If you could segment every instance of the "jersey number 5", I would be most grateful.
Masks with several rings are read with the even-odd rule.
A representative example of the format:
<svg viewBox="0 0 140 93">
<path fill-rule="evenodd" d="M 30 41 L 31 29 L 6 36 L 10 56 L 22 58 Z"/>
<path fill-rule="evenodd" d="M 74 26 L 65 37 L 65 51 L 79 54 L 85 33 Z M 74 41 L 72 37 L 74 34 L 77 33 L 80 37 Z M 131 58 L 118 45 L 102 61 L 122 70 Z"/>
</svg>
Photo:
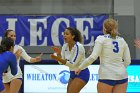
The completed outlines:
<svg viewBox="0 0 140 93">
<path fill-rule="evenodd" d="M 118 42 L 114 41 L 112 43 L 114 46 L 113 52 L 118 53 L 119 51 L 119 49 Z"/>
</svg>

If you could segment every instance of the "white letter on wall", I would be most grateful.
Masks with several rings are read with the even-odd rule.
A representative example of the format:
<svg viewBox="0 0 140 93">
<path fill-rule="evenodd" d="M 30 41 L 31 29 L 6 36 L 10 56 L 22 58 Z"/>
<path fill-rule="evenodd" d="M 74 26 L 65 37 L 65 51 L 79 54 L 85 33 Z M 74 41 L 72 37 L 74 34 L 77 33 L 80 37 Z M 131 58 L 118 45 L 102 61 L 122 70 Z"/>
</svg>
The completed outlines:
<svg viewBox="0 0 140 93">
<path fill-rule="evenodd" d="M 17 20 L 17 18 L 7 18 L 6 20 L 8 23 L 8 29 L 10 29 L 14 31 L 15 31 L 16 24 Z M 24 38 L 21 34 L 22 38 L 21 36 L 21 42 L 20 40 L 19 45 L 24 46 Z"/>
<path fill-rule="evenodd" d="M 85 21 L 89 23 L 91 28 L 93 28 L 93 18 L 75 18 L 76 24 L 78 30 L 83 31 L 81 32 L 82 36 L 85 36 L 87 41 L 88 38 L 89 40 L 89 30 L 88 32 L 89 28 L 87 25 L 86 27 L 84 25 L 84 23 Z M 94 37 L 92 37 L 91 40 L 92 43 L 94 41 Z M 85 27 L 85 29 L 86 30 L 84 30 L 83 26 L 84 28 Z"/>
<path fill-rule="evenodd" d="M 61 45 L 59 41 L 59 34 L 58 36 L 59 32 L 58 29 L 59 31 L 59 26 L 61 22 L 65 22 L 68 28 L 69 26 L 69 20 L 65 18 L 59 18 L 55 20 L 52 26 L 51 35 L 53 44 L 56 46 L 60 46 Z"/>
<path fill-rule="evenodd" d="M 15 31 L 15 25 L 16 27 L 15 23 L 17 22 L 17 18 L 7 18 L 6 20 L 8 23 L 8 29 L 11 29 Z"/>
<path fill-rule="evenodd" d="M 37 29 L 37 24 L 38 22 L 42 22 L 45 30 L 47 27 L 47 23 L 46 18 L 44 19 L 31 19 L 27 20 L 30 22 L 30 46 L 36 46 L 37 44 L 37 38 L 38 36 L 41 41 L 42 37 L 42 29 L 40 26 L 38 32 Z M 44 37 L 44 43 L 39 46 L 46 46 L 47 44 L 47 37 Z"/>
</svg>

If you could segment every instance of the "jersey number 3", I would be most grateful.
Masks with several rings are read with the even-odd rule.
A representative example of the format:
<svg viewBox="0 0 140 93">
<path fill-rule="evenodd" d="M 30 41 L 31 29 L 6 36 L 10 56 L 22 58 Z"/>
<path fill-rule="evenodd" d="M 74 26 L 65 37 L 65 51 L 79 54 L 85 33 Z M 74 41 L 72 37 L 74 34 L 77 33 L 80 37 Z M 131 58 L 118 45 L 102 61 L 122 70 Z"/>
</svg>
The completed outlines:
<svg viewBox="0 0 140 93">
<path fill-rule="evenodd" d="M 113 52 L 118 53 L 119 51 L 119 49 L 118 42 L 114 41 L 111 43 L 114 45 Z"/>
</svg>

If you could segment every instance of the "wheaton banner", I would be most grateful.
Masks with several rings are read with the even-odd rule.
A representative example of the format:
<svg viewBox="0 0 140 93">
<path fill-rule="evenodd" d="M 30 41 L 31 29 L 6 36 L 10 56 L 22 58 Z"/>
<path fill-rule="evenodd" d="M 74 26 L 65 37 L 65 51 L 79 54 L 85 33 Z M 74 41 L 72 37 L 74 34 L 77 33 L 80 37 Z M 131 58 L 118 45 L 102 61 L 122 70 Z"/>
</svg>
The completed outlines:
<svg viewBox="0 0 140 93">
<path fill-rule="evenodd" d="M 38 16 L 34 16 L 16 15 L 0 15 L 0 39 L 2 38 L 4 33 L 6 29 L 11 29 L 15 31 L 16 33 L 16 44 L 19 44 L 23 46 L 50 46 L 54 45 L 59 46 L 63 45 L 64 42 L 63 37 L 63 31 L 68 27 L 73 27 L 78 29 L 81 31 L 83 38 L 85 47 L 86 46 L 93 45 L 93 42 L 98 35 L 102 34 L 102 25 L 104 20 L 108 18 L 108 15 L 95 15 L 97 16 L 89 15 L 56 15 Z"/>
</svg>

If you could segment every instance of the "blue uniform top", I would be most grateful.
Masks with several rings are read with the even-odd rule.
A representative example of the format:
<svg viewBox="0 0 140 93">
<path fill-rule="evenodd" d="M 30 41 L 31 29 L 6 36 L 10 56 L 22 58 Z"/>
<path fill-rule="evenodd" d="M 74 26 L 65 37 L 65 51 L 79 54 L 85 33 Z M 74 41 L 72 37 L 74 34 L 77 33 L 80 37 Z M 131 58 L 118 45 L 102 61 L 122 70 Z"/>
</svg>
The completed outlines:
<svg viewBox="0 0 140 93">
<path fill-rule="evenodd" d="M 16 57 L 12 52 L 8 51 L 5 52 L 1 54 L 0 55 L 0 80 L 2 80 L 3 71 L 4 73 L 7 69 L 9 65 L 11 69 L 11 73 L 14 75 L 18 74 L 17 73 L 17 66 Z"/>
</svg>

